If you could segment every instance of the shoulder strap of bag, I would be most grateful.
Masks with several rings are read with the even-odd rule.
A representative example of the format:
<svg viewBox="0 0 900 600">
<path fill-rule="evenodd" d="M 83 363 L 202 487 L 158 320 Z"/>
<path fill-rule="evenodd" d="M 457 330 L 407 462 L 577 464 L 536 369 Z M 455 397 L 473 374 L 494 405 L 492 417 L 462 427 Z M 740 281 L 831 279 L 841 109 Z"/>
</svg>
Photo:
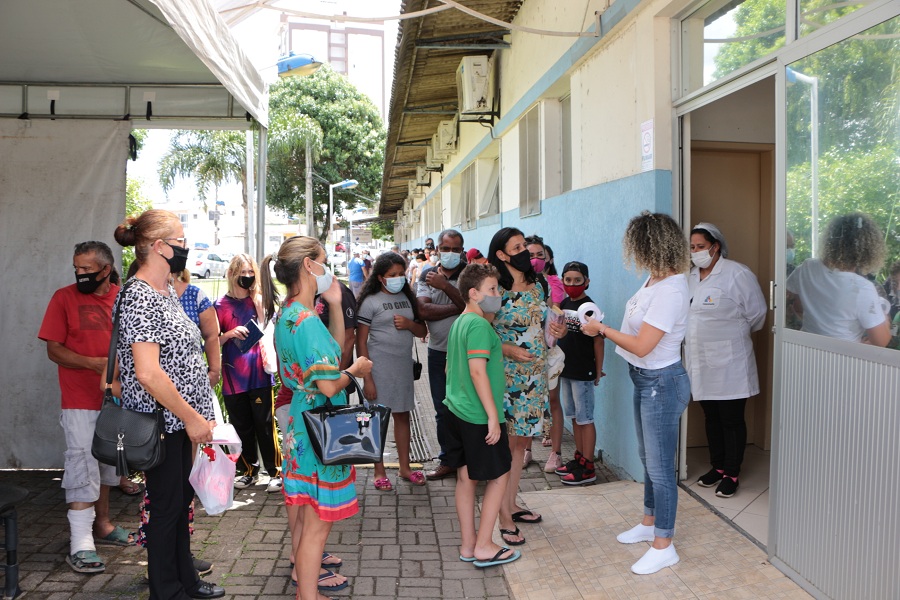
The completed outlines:
<svg viewBox="0 0 900 600">
<path fill-rule="evenodd" d="M 120 316 L 122 312 L 127 289 L 133 284 L 134 277 L 125 283 L 120 291 L 111 334 L 110 346 L 108 354 L 106 381 L 106 389 L 111 396 L 111 389 L 117 357 L 117 344 L 119 335 L 120 323 Z"/>
</svg>

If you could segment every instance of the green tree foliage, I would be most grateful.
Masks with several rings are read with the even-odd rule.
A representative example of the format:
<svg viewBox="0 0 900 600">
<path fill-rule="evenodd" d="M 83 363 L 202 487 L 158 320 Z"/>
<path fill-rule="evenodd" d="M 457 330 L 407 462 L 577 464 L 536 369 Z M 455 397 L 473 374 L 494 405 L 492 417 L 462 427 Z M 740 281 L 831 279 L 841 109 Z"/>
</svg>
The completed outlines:
<svg viewBox="0 0 900 600">
<path fill-rule="evenodd" d="M 315 221 L 320 224 L 328 223 L 328 184 L 351 178 L 360 182 L 356 192 L 363 196 L 377 199 L 381 188 L 386 132 L 376 106 L 344 77 L 325 65 L 311 76 L 282 78 L 270 88 L 270 106 L 271 132 L 274 143 L 269 153 L 267 185 L 267 204 L 293 215 L 305 215 L 305 140 L 320 137 L 321 143 L 315 153 L 314 170 L 324 181 L 314 177 L 313 195 Z M 334 193 L 335 211 L 342 213 L 349 206 L 372 204 L 335 188 Z M 310 119 L 319 126 L 317 130 L 305 119 Z M 323 239 L 328 228 L 320 227 Z"/>
<path fill-rule="evenodd" d="M 766 34 L 748 40 L 723 44 L 713 60 L 716 66 L 713 77 L 717 79 L 757 59 L 772 53 L 782 47 L 785 41 L 784 31 L 785 23 L 785 0 L 746 0 L 734 11 L 733 16 L 736 26 L 736 31 L 732 37 L 754 36 L 758 34 Z"/>
<path fill-rule="evenodd" d="M 152 208 L 152 201 L 145 193 L 143 189 L 144 182 L 139 178 L 128 177 L 126 181 L 126 208 L 125 212 L 126 216 L 137 215 Z M 133 247 L 124 247 L 122 255 L 122 271 L 123 279 L 131 264 L 134 260 L 135 256 Z"/>
<path fill-rule="evenodd" d="M 244 211 L 245 239 L 245 252 L 249 249 L 247 172 L 246 155 L 246 140 L 245 133 L 241 131 L 202 131 L 180 130 L 175 132 L 171 139 L 169 148 L 160 161 L 158 169 L 161 185 L 165 191 L 169 191 L 179 177 L 193 177 L 196 184 L 199 199 L 203 202 L 204 210 L 208 211 L 207 199 L 210 191 L 216 199 L 219 187 L 228 182 L 240 183 L 242 190 L 242 206 Z"/>
</svg>

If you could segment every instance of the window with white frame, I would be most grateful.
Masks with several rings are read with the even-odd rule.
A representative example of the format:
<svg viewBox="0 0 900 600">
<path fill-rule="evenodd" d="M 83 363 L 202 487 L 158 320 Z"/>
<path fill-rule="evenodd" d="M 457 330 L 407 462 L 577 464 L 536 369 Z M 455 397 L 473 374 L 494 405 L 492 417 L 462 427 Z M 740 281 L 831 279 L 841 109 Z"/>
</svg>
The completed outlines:
<svg viewBox="0 0 900 600">
<path fill-rule="evenodd" d="M 573 169 L 572 160 L 572 145 L 573 141 L 572 132 L 572 117 L 571 96 L 566 96 L 560 100 L 561 118 L 560 126 L 561 140 L 561 192 L 566 192 L 572 190 L 572 173 Z"/>
<path fill-rule="evenodd" d="M 518 125 L 519 141 L 519 215 L 523 217 L 540 214 L 541 210 L 540 202 L 541 198 L 541 128 L 540 105 L 536 105 L 523 116 Z"/>
<path fill-rule="evenodd" d="M 487 184 L 482 189 L 482 193 L 478 209 L 478 218 L 491 216 L 499 213 L 500 199 L 500 159 L 498 157 L 490 161 L 489 170 L 487 177 Z"/>
</svg>

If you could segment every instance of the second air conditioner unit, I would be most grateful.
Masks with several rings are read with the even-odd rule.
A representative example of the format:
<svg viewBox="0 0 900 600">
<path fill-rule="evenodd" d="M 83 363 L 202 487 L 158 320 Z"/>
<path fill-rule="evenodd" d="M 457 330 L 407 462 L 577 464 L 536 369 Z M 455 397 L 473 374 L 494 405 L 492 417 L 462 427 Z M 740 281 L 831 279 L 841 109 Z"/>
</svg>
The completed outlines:
<svg viewBox="0 0 900 600">
<path fill-rule="evenodd" d="M 427 168 L 423 166 L 416 166 L 416 180 L 417 186 L 424 186 L 426 187 L 431 185 L 431 172 L 427 170 Z"/>
<path fill-rule="evenodd" d="M 492 69 L 492 63 L 486 55 L 464 56 L 457 70 L 457 88 L 459 112 L 462 115 L 472 115 L 491 114 L 493 110 L 494 99 Z"/>
</svg>

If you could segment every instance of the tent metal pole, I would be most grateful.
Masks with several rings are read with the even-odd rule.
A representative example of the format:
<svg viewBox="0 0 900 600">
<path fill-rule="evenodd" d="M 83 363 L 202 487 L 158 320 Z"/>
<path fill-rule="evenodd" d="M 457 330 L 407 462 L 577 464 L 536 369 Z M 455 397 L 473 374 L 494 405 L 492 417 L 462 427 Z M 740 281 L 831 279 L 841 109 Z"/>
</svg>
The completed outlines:
<svg viewBox="0 0 900 600">
<path fill-rule="evenodd" d="M 257 175 L 257 233 L 256 237 L 257 241 L 256 252 L 257 262 L 261 263 L 265 255 L 265 219 L 266 197 L 267 165 L 267 128 L 261 126 L 259 130 L 258 164 Z"/>
<path fill-rule="evenodd" d="M 256 255 L 258 237 L 256 234 L 256 223 L 254 207 L 255 203 L 256 193 L 254 181 L 254 161 L 255 157 L 254 148 L 254 138 L 252 130 L 245 131 L 245 184 L 247 208 L 246 216 L 247 222 L 245 226 L 246 236 L 244 244 L 244 252 L 251 256 Z"/>
</svg>

